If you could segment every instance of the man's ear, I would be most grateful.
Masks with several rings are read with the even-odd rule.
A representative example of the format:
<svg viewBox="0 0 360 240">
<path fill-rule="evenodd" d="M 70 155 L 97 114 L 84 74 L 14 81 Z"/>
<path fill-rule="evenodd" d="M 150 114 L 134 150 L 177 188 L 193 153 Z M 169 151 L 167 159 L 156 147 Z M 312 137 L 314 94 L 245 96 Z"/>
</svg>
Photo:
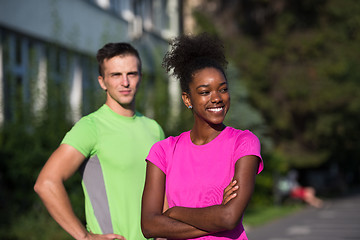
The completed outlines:
<svg viewBox="0 0 360 240">
<path fill-rule="evenodd" d="M 105 85 L 104 80 L 102 76 L 98 76 L 98 80 L 99 84 L 104 91 L 108 90 L 107 89 Z"/>
<path fill-rule="evenodd" d="M 188 93 L 184 92 L 182 92 L 182 98 L 183 102 L 187 108 L 192 107 L 192 104 Z"/>
</svg>

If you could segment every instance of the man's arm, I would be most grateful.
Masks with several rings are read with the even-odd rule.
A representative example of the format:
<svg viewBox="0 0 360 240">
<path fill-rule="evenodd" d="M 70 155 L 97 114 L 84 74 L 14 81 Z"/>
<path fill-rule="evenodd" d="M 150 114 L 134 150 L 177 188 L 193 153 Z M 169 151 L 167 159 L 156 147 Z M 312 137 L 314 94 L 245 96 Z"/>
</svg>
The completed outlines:
<svg viewBox="0 0 360 240">
<path fill-rule="evenodd" d="M 250 155 L 252 156 L 245 156 L 238 160 L 235 166 L 235 170 L 234 179 L 237 180 L 239 188 L 237 191 L 237 196 L 226 204 L 212 206 L 204 208 L 194 208 L 174 207 L 166 211 L 165 215 L 203 230 L 211 232 L 215 232 L 234 229 L 238 225 L 251 198 L 254 189 L 256 176 L 260 159 L 258 157 Z"/>
<path fill-rule="evenodd" d="M 97 235 L 89 233 L 75 214 L 72 208 L 68 195 L 64 186 L 64 181 L 71 177 L 83 162 L 85 158 L 80 152 L 71 146 L 66 144 L 61 144 L 53 153 L 45 164 L 38 177 L 34 187 L 35 191 L 40 197 L 50 214 L 59 225 L 73 237 L 77 239 L 124 239 L 123 237 L 115 234 Z"/>
</svg>

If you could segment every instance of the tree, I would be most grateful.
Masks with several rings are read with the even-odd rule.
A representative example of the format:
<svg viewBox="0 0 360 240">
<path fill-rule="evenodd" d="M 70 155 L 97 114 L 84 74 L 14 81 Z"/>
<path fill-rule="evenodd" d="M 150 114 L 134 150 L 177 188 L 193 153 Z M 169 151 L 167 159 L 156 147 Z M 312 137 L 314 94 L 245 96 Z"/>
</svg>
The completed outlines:
<svg viewBox="0 0 360 240">
<path fill-rule="evenodd" d="M 346 179 L 349 183 L 359 183 L 359 174 L 360 142 L 358 136 L 360 132 L 360 80 L 360 71 L 358 67 L 360 62 L 360 4 L 355 0 L 344 1 L 334 0 L 300 1 L 293 0 L 287 1 L 283 0 L 267 1 L 262 0 L 226 1 L 215 0 L 194 10 L 199 24 L 199 31 L 211 31 L 221 36 L 226 43 L 229 55 L 239 69 L 248 89 L 250 102 L 255 108 L 260 110 L 270 128 L 270 135 L 275 143 L 272 155 L 283 162 L 289 167 L 303 168 L 316 167 L 333 164 L 344 174 L 351 176 Z"/>
</svg>

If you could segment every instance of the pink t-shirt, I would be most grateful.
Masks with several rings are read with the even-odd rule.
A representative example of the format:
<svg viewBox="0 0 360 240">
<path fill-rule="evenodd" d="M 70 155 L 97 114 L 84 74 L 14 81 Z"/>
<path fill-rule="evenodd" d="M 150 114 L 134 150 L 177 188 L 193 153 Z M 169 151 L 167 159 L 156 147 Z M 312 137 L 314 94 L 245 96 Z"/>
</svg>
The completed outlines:
<svg viewBox="0 0 360 240">
<path fill-rule="evenodd" d="M 235 129 L 231 127 L 226 127 L 215 139 L 204 145 L 197 145 L 193 144 L 190 138 L 190 131 L 181 134 L 175 137 L 170 137 L 154 144 L 149 153 L 147 160 L 151 162 L 161 169 L 166 175 L 166 194 L 169 205 L 169 207 L 178 206 L 198 208 L 221 204 L 223 197 L 223 190 L 227 187 L 234 175 L 236 161 L 242 157 L 248 155 L 253 155 L 258 156 L 261 160 L 258 170 L 259 174 L 263 168 L 263 163 L 260 153 L 260 143 L 258 139 L 254 134 L 247 130 L 244 131 Z M 225 231 L 195 239 L 247 239 L 242 223 L 240 223 L 238 227 L 231 231 Z"/>
</svg>

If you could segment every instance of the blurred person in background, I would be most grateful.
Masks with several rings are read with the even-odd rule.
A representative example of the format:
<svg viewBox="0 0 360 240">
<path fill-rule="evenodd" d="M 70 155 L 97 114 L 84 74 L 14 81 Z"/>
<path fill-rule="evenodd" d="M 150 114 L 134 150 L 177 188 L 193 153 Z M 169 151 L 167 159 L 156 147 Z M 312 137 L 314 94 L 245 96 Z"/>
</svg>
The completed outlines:
<svg viewBox="0 0 360 240">
<path fill-rule="evenodd" d="M 293 170 L 290 170 L 288 174 L 288 179 L 290 187 L 290 191 L 289 193 L 291 198 L 300 199 L 310 205 L 317 208 L 321 208 L 323 205 L 323 201 L 319 198 L 316 196 L 316 192 L 314 188 L 309 186 L 301 186 L 298 181 L 298 175 L 297 171 Z"/>
<path fill-rule="evenodd" d="M 80 240 L 91 239 L 145 239 L 142 234 L 140 225 L 141 199 L 145 178 L 146 164 L 144 160 L 153 144 L 158 141 L 164 139 L 164 133 L 162 129 L 155 121 L 144 116 L 135 110 L 135 97 L 142 77 L 141 66 L 141 60 L 137 50 L 128 43 L 108 43 L 98 51 L 97 56 L 99 67 L 98 81 L 101 87 L 106 93 L 106 103 L 96 111 L 80 119 L 65 136 L 60 145 L 53 153 L 45 164 L 38 177 L 34 187 L 49 212 L 58 224 L 73 237 Z M 74 174 L 77 170 L 81 170 L 85 202 L 86 227 L 82 223 L 74 213 L 63 183 Z"/>
<path fill-rule="evenodd" d="M 279 178 L 275 181 L 275 197 L 277 200 L 278 205 L 282 203 L 288 199 L 298 199 L 314 207 L 319 208 L 323 207 L 323 201 L 316 196 L 316 192 L 314 188 L 309 186 L 301 186 L 298 180 L 298 172 L 295 170 L 290 170 L 287 175 Z"/>
</svg>

